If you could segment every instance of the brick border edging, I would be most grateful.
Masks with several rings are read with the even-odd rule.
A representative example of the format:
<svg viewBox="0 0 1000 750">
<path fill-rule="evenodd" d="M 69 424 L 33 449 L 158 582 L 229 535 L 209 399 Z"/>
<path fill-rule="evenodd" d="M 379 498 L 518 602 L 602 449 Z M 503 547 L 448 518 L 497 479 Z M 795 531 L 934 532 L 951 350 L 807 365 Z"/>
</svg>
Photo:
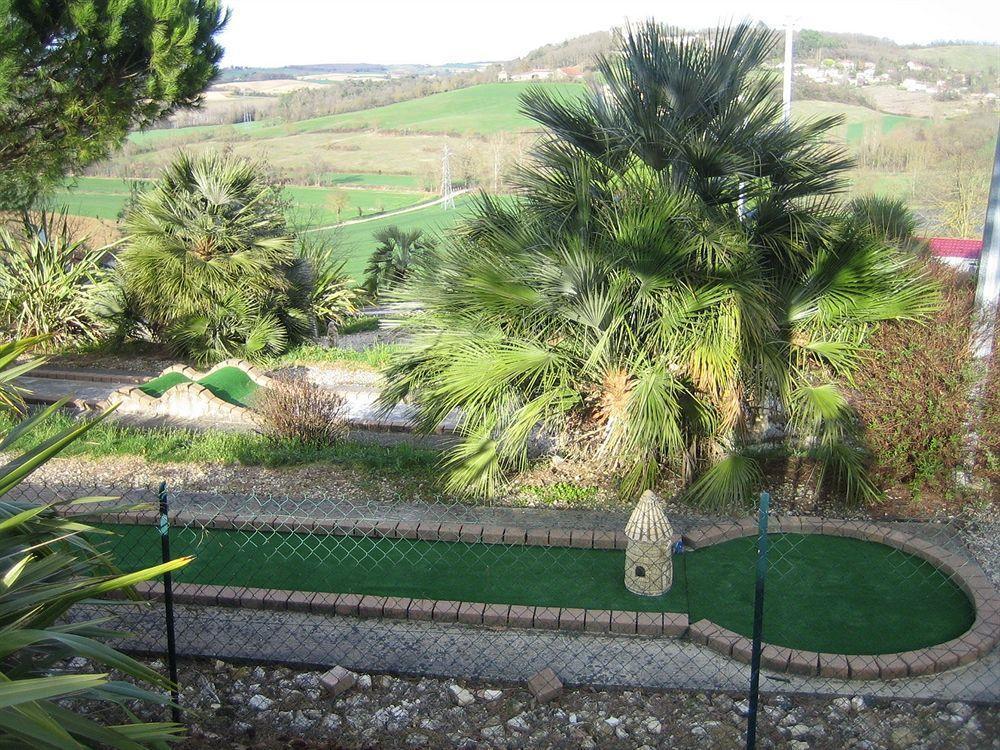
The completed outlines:
<svg viewBox="0 0 1000 750">
<path fill-rule="evenodd" d="M 473 625 L 669 637 L 680 638 L 687 634 L 689 625 L 687 613 L 619 611 L 453 601 L 370 595 L 328 593 L 182 583 L 173 583 L 172 588 L 173 602 L 181 604 L 237 607 L 317 614 L 457 623 Z M 163 583 L 143 582 L 134 587 L 141 598 L 160 602 L 164 596 Z"/>
<path fill-rule="evenodd" d="M 1000 599 L 995 588 L 978 565 L 925 539 L 872 522 L 831 520 L 814 517 L 786 517 L 769 521 L 768 533 L 820 534 L 853 538 L 887 545 L 927 561 L 947 576 L 967 595 L 975 608 L 975 619 L 970 629 L 952 640 L 927 648 L 904 652 L 874 655 L 827 654 L 763 644 L 761 664 L 769 670 L 801 675 L 864 680 L 925 676 L 968 664 L 985 656 L 1000 642 Z M 689 634 L 692 640 L 739 661 L 750 663 L 751 641 L 706 619 L 691 624 Z M 696 529 L 683 537 L 685 543 L 695 549 L 757 534 L 757 522 L 752 518 L 731 524 L 717 524 Z"/>
</svg>

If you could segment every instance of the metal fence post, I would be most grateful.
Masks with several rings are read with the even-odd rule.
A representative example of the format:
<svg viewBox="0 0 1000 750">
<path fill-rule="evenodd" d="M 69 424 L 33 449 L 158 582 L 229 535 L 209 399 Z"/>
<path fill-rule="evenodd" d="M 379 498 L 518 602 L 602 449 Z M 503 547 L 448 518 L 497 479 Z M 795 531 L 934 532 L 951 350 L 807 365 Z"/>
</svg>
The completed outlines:
<svg viewBox="0 0 1000 750">
<path fill-rule="evenodd" d="M 172 593 L 172 574 L 168 571 L 163 576 L 165 612 L 165 619 L 167 642 L 167 652 L 170 679 L 172 683 L 171 694 L 172 701 L 171 712 L 172 720 L 179 724 L 181 720 L 179 701 L 178 678 Z M 161 539 L 161 554 L 163 563 L 168 563 L 171 559 L 169 535 L 169 513 L 168 496 L 165 482 L 161 482 L 158 493 L 159 499 L 159 532 Z"/>
<path fill-rule="evenodd" d="M 751 674 L 746 749 L 753 750 L 756 746 L 756 738 L 759 692 L 759 687 L 765 578 L 767 566 L 767 522 L 770 499 L 769 493 L 761 492 L 760 497 L 758 528 L 758 552 L 756 566 Z"/>
</svg>

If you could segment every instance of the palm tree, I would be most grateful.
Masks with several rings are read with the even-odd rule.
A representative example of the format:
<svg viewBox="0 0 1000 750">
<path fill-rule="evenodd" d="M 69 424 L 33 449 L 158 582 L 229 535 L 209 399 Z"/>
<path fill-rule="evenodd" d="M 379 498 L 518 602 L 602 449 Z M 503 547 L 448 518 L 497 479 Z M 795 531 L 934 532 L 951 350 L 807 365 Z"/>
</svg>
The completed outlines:
<svg viewBox="0 0 1000 750">
<path fill-rule="evenodd" d="M 374 233 L 374 239 L 378 244 L 366 266 L 364 288 L 373 297 L 384 291 L 398 286 L 408 279 L 418 265 L 426 261 L 435 246 L 433 241 L 425 235 L 422 229 L 406 231 L 394 225 Z"/>
<path fill-rule="evenodd" d="M 719 29 L 706 41 L 686 39 L 651 21 L 622 35 L 619 53 L 597 61 L 606 87 L 583 100 L 564 101 L 539 88 L 523 96 L 522 111 L 546 127 L 548 136 L 517 175 L 518 197 L 513 201 L 481 196 L 433 266 L 418 273 L 407 293 L 426 307 L 414 324 L 414 342 L 389 365 L 382 402 L 387 406 L 409 397 L 418 408 L 418 426 L 429 431 L 458 408 L 462 441 L 450 454 L 451 486 L 492 493 L 511 472 L 525 467 L 534 437 L 548 433 L 621 474 L 626 493 L 651 486 L 665 468 L 682 478 L 690 499 L 717 508 L 746 500 L 761 483 L 765 465 L 778 449 L 812 458 L 820 485 L 835 481 L 852 500 L 877 495 L 865 469 L 864 442 L 841 386 L 849 378 L 870 329 L 877 321 L 921 317 L 933 303 L 928 286 L 887 238 L 835 199 L 850 159 L 824 139 L 837 118 L 784 124 L 773 80 L 759 69 L 777 41 L 772 32 L 745 24 Z M 779 446 L 761 438 L 783 433 Z"/>
<path fill-rule="evenodd" d="M 201 364 L 233 355 L 254 358 L 279 353 L 314 330 L 309 301 L 313 281 L 310 270 L 297 255 L 295 241 L 287 226 L 280 188 L 270 181 L 261 165 L 237 156 L 216 153 L 198 158 L 182 154 L 166 170 L 156 186 L 140 195 L 124 220 L 128 246 L 119 256 L 124 295 L 142 313 L 150 330 L 179 353 Z"/>
</svg>

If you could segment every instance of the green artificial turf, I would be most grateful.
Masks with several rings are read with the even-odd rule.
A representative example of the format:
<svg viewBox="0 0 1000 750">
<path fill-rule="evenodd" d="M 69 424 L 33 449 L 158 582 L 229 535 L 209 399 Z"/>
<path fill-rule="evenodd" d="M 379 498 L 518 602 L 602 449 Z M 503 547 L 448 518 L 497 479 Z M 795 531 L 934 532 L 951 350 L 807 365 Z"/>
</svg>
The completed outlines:
<svg viewBox="0 0 1000 750">
<path fill-rule="evenodd" d="M 216 396 L 232 404 L 246 407 L 250 405 L 251 399 L 258 386 L 244 371 L 236 367 L 223 367 L 211 374 L 195 381 L 206 388 Z M 140 390 L 158 399 L 172 387 L 187 382 L 192 382 L 190 378 L 180 372 L 171 372 L 157 377 L 139 386 Z"/>
<path fill-rule="evenodd" d="M 925 560 L 886 545 L 849 538 L 820 535 L 777 534 L 769 536 L 768 571 L 765 590 L 764 641 L 773 644 L 826 653 L 867 654 L 901 652 L 929 646 L 957 637 L 971 626 L 975 612 L 968 598 L 949 578 Z M 691 622 L 705 617 L 724 627 L 748 636 L 752 634 L 754 579 L 755 538 L 741 538 L 695 552 L 688 570 Z"/>
<path fill-rule="evenodd" d="M 258 387 L 246 372 L 237 367 L 224 367 L 207 376 L 196 381 L 218 397 L 230 403 L 245 407 L 249 406 L 253 395 Z"/>
<path fill-rule="evenodd" d="M 187 376 L 179 372 L 171 372 L 159 376 L 148 381 L 138 386 L 140 390 L 149 395 L 158 398 L 171 388 L 182 383 L 191 382 Z"/>
<path fill-rule="evenodd" d="M 176 529 L 171 538 L 173 553 L 196 555 L 194 563 L 175 574 L 175 580 L 210 584 L 512 604 L 616 610 L 688 612 L 692 622 L 705 618 L 747 636 L 751 635 L 756 552 L 754 538 L 741 539 L 675 556 L 674 587 L 663 597 L 641 597 L 626 591 L 623 581 L 624 551 L 513 546 L 225 530 Z M 870 654 L 912 650 L 949 640 L 967 630 L 973 619 L 973 608 L 963 593 L 932 565 L 886 545 L 837 537 L 784 534 L 771 536 L 770 567 L 766 587 L 764 640 L 770 643 L 826 653 Z M 159 562 L 159 539 L 152 527 L 117 526 L 119 536 L 111 544 L 115 559 L 126 569 Z"/>
</svg>

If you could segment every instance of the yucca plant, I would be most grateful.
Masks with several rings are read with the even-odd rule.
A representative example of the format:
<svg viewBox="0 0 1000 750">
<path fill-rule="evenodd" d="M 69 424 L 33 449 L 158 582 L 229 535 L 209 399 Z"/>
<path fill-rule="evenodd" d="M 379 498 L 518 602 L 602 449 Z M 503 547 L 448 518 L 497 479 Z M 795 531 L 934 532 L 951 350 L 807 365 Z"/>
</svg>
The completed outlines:
<svg viewBox="0 0 1000 750">
<path fill-rule="evenodd" d="M 0 410 L 19 409 L 24 406 L 21 396 L 22 391 L 15 383 L 16 378 L 26 374 L 41 364 L 43 360 L 37 357 L 26 358 L 30 351 L 44 342 L 44 337 L 26 338 L 0 344 Z"/>
<path fill-rule="evenodd" d="M 760 486 L 768 460 L 791 451 L 812 460 L 819 485 L 835 485 L 850 500 L 872 499 L 878 493 L 868 476 L 863 438 L 843 390 L 876 321 L 921 318 L 933 304 L 931 289 L 894 244 L 835 198 L 851 160 L 825 139 L 836 118 L 784 123 L 773 79 L 759 70 L 777 41 L 773 32 L 745 24 L 719 29 L 707 40 L 694 40 L 651 22 L 623 32 L 617 53 L 597 61 L 607 87 L 582 100 L 564 101 L 540 87 L 522 97 L 522 112 L 546 127 L 549 134 L 517 176 L 515 201 L 481 196 L 432 266 L 419 274 L 402 295 L 421 302 L 426 311 L 413 319 L 414 340 L 388 367 L 383 402 L 387 407 L 409 397 L 418 408 L 418 426 L 429 431 L 458 409 L 462 442 L 450 452 L 451 486 L 491 494 L 513 472 L 526 467 L 533 436 L 546 432 L 622 477 L 626 494 L 655 484 L 666 469 L 681 478 L 689 498 L 707 507 L 729 507 L 746 501 Z"/>
<path fill-rule="evenodd" d="M 120 573 L 92 541 L 107 533 L 57 513 L 56 505 L 77 507 L 111 498 L 85 498 L 48 505 L 35 505 L 5 498 L 37 468 L 87 431 L 102 417 L 76 425 L 25 451 L 0 467 L 0 747 L 55 749 L 105 747 L 133 750 L 146 747 L 163 748 L 184 730 L 175 723 L 139 723 L 129 707 L 135 701 L 164 705 L 170 682 L 152 669 L 110 647 L 105 641 L 122 636 L 106 628 L 101 620 L 67 622 L 64 617 L 74 604 L 105 595 L 187 565 L 189 557 L 133 573 Z M 29 439 L 32 429 L 64 404 L 57 403 L 23 421 L 0 440 L 0 454 L 12 449 L 15 444 Z M 72 674 L 64 669 L 65 660 L 78 656 L 149 685 L 149 689 L 111 677 L 107 672 Z M 122 723 L 110 725 L 74 711 L 62 701 L 67 698 L 80 699 L 89 705 L 116 708 Z"/>
<path fill-rule="evenodd" d="M 373 297 L 400 285 L 407 280 L 420 264 L 425 262 L 435 247 L 434 242 L 420 229 L 404 230 L 396 226 L 390 226 L 373 234 L 377 245 L 366 266 L 365 273 L 364 289 Z"/>
<path fill-rule="evenodd" d="M 340 256 L 333 245 L 328 242 L 304 237 L 299 239 L 298 250 L 299 261 L 304 267 L 302 271 L 312 277 L 308 283 L 310 290 L 310 309 L 322 333 L 331 324 L 337 325 L 349 316 L 357 311 L 357 301 L 358 293 L 345 269 L 345 262 Z"/>
<path fill-rule="evenodd" d="M 139 195 L 125 218 L 126 248 L 118 255 L 124 292 L 154 334 L 181 355 L 201 364 L 229 356 L 256 358 L 277 354 L 312 333 L 315 327 L 310 308 L 311 278 L 297 263 L 295 240 L 285 221 L 286 201 L 261 164 L 225 152 L 196 157 L 181 154 L 165 171 L 155 186 Z"/>
<path fill-rule="evenodd" d="M 97 341 L 102 325 L 90 306 L 90 296 L 103 275 L 101 261 L 108 247 L 90 249 L 84 237 L 74 237 L 66 213 L 56 214 L 42 211 L 35 214 L 24 212 L 19 227 L 0 226 L 0 329 L 11 338 L 46 336 L 46 345 L 52 347 Z"/>
</svg>

